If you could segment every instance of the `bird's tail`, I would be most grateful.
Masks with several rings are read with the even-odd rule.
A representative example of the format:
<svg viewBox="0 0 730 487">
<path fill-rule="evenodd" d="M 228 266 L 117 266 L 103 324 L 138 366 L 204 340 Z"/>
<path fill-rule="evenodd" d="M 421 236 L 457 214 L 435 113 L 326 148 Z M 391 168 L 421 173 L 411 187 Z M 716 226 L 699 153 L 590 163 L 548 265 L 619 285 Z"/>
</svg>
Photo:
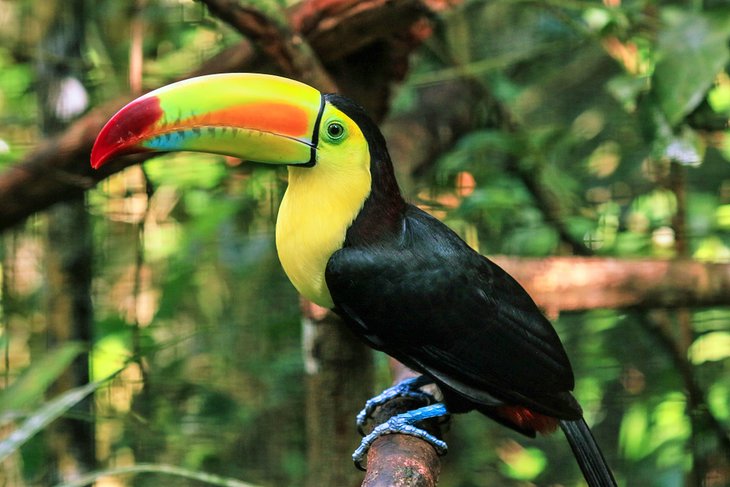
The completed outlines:
<svg viewBox="0 0 730 487">
<path fill-rule="evenodd" d="M 568 441 L 585 479 L 590 487 L 614 487 L 617 485 L 612 473 L 584 418 L 572 421 L 566 420 L 560 420 L 560 425 Z"/>
</svg>

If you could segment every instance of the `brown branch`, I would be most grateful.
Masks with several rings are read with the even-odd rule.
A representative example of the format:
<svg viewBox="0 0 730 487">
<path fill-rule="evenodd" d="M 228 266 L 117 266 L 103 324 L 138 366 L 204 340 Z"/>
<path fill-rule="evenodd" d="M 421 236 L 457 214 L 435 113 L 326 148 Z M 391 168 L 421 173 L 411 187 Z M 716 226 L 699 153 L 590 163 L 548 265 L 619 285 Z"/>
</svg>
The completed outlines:
<svg viewBox="0 0 730 487">
<path fill-rule="evenodd" d="M 394 33 L 407 32 L 414 23 L 414 19 L 420 19 L 429 12 L 421 0 L 310 0 L 290 16 L 293 26 L 306 37 L 312 47 L 324 61 L 329 62 L 339 60 L 380 40 L 391 37 Z M 340 39 L 350 39 L 349 43 L 342 45 Z"/>
<path fill-rule="evenodd" d="M 494 256 L 493 260 L 516 278 L 526 289 L 537 303 L 545 309 L 549 315 L 555 315 L 562 311 L 576 311 L 600 308 L 665 308 L 727 306 L 730 301 L 730 264 L 712 264 L 686 260 L 638 260 L 589 257 L 557 257 L 534 259 Z"/>
<path fill-rule="evenodd" d="M 99 171 L 92 171 L 89 166 L 89 155 L 94 139 L 105 122 L 124 104 L 131 100 L 129 95 L 118 98 L 90 112 L 58 136 L 46 140 L 19 162 L 0 173 L 0 230 L 8 228 L 22 221 L 29 216 L 50 206 L 54 203 L 68 199 L 92 187 L 101 180 L 129 165 L 141 162 L 151 156 L 138 156 L 118 161 Z M 315 2 L 304 2 L 288 15 L 296 27 L 306 25 L 309 33 L 316 36 L 311 45 L 323 63 L 338 58 L 344 53 L 352 53 L 353 46 L 362 42 L 355 37 L 374 28 L 381 34 L 400 35 L 401 22 L 416 22 L 423 17 L 423 11 L 412 7 L 421 3 L 414 0 L 389 1 L 371 0 L 362 2 L 338 2 L 348 7 L 316 16 L 307 12 Z M 253 48 L 251 42 L 244 41 L 225 50 L 185 77 L 224 72 L 264 70 L 267 58 Z M 412 17 L 399 17 L 397 21 L 389 18 L 395 13 L 402 12 L 401 5 L 411 6 L 407 13 Z M 306 64 L 298 64 L 303 79 L 314 74 L 306 69 Z M 252 30 L 251 18 L 245 18 L 240 21 Z M 320 87 L 328 90 L 328 82 L 314 81 Z M 289 43 L 296 45 L 298 37 L 292 36 Z M 364 15 L 365 7 L 377 11 Z M 301 63 L 305 56 L 299 54 L 297 63 Z M 367 85 L 369 79 L 361 79 L 360 84 Z M 221 5 L 227 4 L 220 0 Z M 267 32 L 263 31 L 260 38 Z"/>
<path fill-rule="evenodd" d="M 543 259 L 528 259 L 496 256 L 492 259 L 523 284 L 539 305 L 547 309 L 548 314 L 555 315 L 562 311 L 573 311 L 597 308 L 684 308 L 689 304 L 696 306 L 725 306 L 730 300 L 730 264 L 709 264 L 685 260 L 674 261 L 609 259 L 603 258 L 559 257 Z M 406 475 L 411 482 L 417 477 L 419 483 L 410 483 L 406 485 L 435 485 L 440 465 L 433 449 L 424 441 L 405 435 L 387 435 L 374 442 L 368 456 L 368 472 L 363 487 L 398 485 Z M 706 406 L 705 394 L 696 379 L 681 347 L 663 329 L 648 327 L 670 355 L 680 373 L 691 400 L 707 429 L 713 431 L 724 451 L 730 450 L 730 436 Z M 413 404 L 402 404 L 399 400 L 378 411 L 375 424 L 382 423 L 395 414 L 414 408 Z M 396 383 L 407 376 L 396 377 Z"/>
<path fill-rule="evenodd" d="M 375 441 L 368 452 L 367 461 L 367 472 L 361 487 L 388 487 L 396 485 L 407 485 L 413 487 L 432 487 L 436 486 L 441 467 L 441 462 L 434 448 L 424 440 L 409 435 L 397 434 L 390 434 L 381 437 Z M 396 398 L 377 409 L 373 416 L 373 426 L 381 424 L 396 415 L 416 408 L 423 405 L 411 399 Z M 396 384 L 407 378 L 419 375 L 391 358 L 391 372 Z M 437 421 L 431 420 L 427 427 L 431 433 L 439 434 L 439 427 Z"/>
<path fill-rule="evenodd" d="M 252 7 L 243 6 L 236 0 L 198 0 L 207 6 L 210 12 L 233 27 L 244 36 L 255 42 L 270 60 L 274 62 L 285 76 L 298 79 L 315 87 L 324 92 L 337 92 L 337 86 L 321 64 L 301 35 L 292 31 L 288 26 L 280 24 Z"/>
<path fill-rule="evenodd" d="M 337 486 L 353 486 L 359 482 L 361 475 L 349 460 L 349 454 L 359 441 L 353 414 L 367 401 L 374 374 L 371 352 L 364 345 L 335 314 L 302 298 L 300 305 L 302 316 L 302 342 L 305 370 L 305 408 L 307 473 L 304 487 Z"/>
</svg>

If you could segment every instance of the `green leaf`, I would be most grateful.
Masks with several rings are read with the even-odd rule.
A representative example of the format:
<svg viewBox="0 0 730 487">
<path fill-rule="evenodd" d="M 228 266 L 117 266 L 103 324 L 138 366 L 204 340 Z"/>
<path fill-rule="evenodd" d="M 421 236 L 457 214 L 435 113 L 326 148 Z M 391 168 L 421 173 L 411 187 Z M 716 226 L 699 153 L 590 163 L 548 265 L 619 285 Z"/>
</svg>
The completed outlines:
<svg viewBox="0 0 730 487">
<path fill-rule="evenodd" d="M 625 457 L 632 460 L 638 460 L 646 456 L 649 452 L 647 443 L 649 430 L 649 421 L 648 412 L 645 406 L 641 404 L 633 404 L 626 412 L 622 418 L 619 435 L 619 445 Z"/>
<path fill-rule="evenodd" d="M 730 14 L 726 11 L 705 12 L 701 13 L 667 9 L 667 14 L 663 17 L 667 27 L 661 31 L 658 39 L 657 54 L 658 59 L 653 76 L 654 94 L 659 104 L 672 126 L 676 126 L 682 119 L 699 105 L 706 95 L 718 73 L 722 71 L 730 59 L 730 52 L 727 44 L 730 37 Z"/>
<path fill-rule="evenodd" d="M 0 462 L 16 451 L 26 442 L 49 424 L 62 415 L 92 392 L 101 386 L 106 381 L 99 381 L 90 383 L 80 387 L 72 389 L 58 396 L 44 405 L 25 420 L 21 426 L 14 431 L 6 438 L 0 442 Z"/>
<path fill-rule="evenodd" d="M 718 228 L 726 231 L 730 229 L 730 204 L 726 204 L 718 206 L 715 210 L 715 220 Z"/>
<path fill-rule="evenodd" d="M 500 469 L 509 477 L 520 480 L 531 480 L 538 476 L 543 471 L 547 465 L 547 458 L 542 450 L 531 448 L 516 448 L 503 458 L 504 463 L 500 465 Z"/>
<path fill-rule="evenodd" d="M 24 408 L 41 399 L 46 390 L 66 369 L 71 363 L 84 349 L 83 345 L 77 342 L 69 342 L 36 360 L 7 388 L 0 393 L 0 414 Z"/>
<path fill-rule="evenodd" d="M 708 92 L 708 101 L 711 107 L 715 112 L 720 113 L 730 114 L 730 80 L 726 77 Z"/>
<path fill-rule="evenodd" d="M 720 361 L 724 360 L 730 356 L 730 332 L 717 331 L 704 334 L 696 339 L 691 346 L 689 350 L 690 359 L 695 365 L 710 361 Z"/>
<path fill-rule="evenodd" d="M 637 100 L 642 93 L 647 90 L 648 82 L 648 78 L 633 76 L 626 74 L 621 74 L 615 76 L 606 82 L 606 88 L 611 95 L 618 101 L 619 101 L 627 112 L 633 112 L 637 106 Z"/>
<path fill-rule="evenodd" d="M 711 384 L 708 394 L 708 403 L 714 415 L 719 419 L 726 421 L 730 418 L 730 388 L 728 385 L 720 383 Z"/>
</svg>

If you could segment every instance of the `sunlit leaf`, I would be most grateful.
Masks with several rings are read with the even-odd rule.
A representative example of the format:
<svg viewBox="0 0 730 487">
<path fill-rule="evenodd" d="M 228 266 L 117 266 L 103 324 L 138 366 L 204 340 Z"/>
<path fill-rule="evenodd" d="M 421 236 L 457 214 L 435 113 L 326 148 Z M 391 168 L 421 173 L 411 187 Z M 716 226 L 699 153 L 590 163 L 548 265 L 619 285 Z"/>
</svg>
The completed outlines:
<svg viewBox="0 0 730 487">
<path fill-rule="evenodd" d="M 730 58 L 728 47 L 728 39 L 730 35 L 730 13 L 725 9 L 712 12 L 696 12 L 688 10 L 667 9 L 664 18 L 667 27 L 660 32 L 657 48 L 658 61 L 654 73 L 654 92 L 659 104 L 666 115 L 671 125 L 675 126 L 702 101 L 717 75 L 725 66 Z"/>
<path fill-rule="evenodd" d="M 690 420 L 686 413 L 686 397 L 680 392 L 671 392 L 652 410 L 652 426 L 649 438 L 649 443 L 658 465 L 665 469 L 671 469 L 685 464 L 690 458 L 685 447 L 685 443 L 690 436 L 691 432 Z"/>
<path fill-rule="evenodd" d="M 91 356 L 92 362 L 92 373 L 94 378 L 99 378 L 106 377 L 122 367 L 131 357 L 130 343 L 131 327 L 127 336 L 120 334 L 111 334 L 100 339 L 95 342 Z"/>
<path fill-rule="evenodd" d="M 52 422 L 61 416 L 91 393 L 102 385 L 104 381 L 92 382 L 80 387 L 72 389 L 56 397 L 52 400 L 47 402 L 40 408 L 34 412 L 16 429 L 7 437 L 0 442 L 0 462 L 16 451 L 28 440 Z"/>
<path fill-rule="evenodd" d="M 715 213 L 716 222 L 718 227 L 726 230 L 730 229 L 730 205 L 721 205 L 716 208 Z"/>
<path fill-rule="evenodd" d="M 711 89 L 708 94 L 708 101 L 714 112 L 730 114 L 730 77 L 724 73 L 719 76 L 719 81 L 716 86 Z"/>
<path fill-rule="evenodd" d="M 677 201 L 674 193 L 666 189 L 657 189 L 647 194 L 637 197 L 632 205 L 632 210 L 641 213 L 646 216 L 653 225 L 663 225 L 670 224 L 673 216 L 677 210 Z"/>
<path fill-rule="evenodd" d="M 697 338 L 692 344 L 689 350 L 689 354 L 691 361 L 695 364 L 700 364 L 709 361 L 720 361 L 730 357 L 730 332 L 718 331 L 704 334 Z"/>
<path fill-rule="evenodd" d="M 500 469 L 509 477 L 520 480 L 531 480 L 538 476 L 547 466 L 547 458 L 542 450 L 535 448 L 521 448 L 511 451 L 505 455 L 500 455 L 504 463 L 500 464 Z"/>
<path fill-rule="evenodd" d="M 730 248 L 719 237 L 712 235 L 703 239 L 698 246 L 693 255 L 695 259 L 703 261 L 714 262 L 730 262 Z"/>
<path fill-rule="evenodd" d="M 730 419 L 730 384 L 720 383 L 715 383 L 710 388 L 708 394 L 708 403 L 714 415 L 719 419 L 726 421 Z"/>
<path fill-rule="evenodd" d="M 36 360 L 8 387 L 0 392 L 0 414 L 23 409 L 42 398 L 47 389 L 67 368 L 71 363 L 84 349 L 83 345 L 77 342 L 68 342 L 42 356 Z"/>
<path fill-rule="evenodd" d="M 674 440 L 683 440 L 689 437 L 691 427 L 686 413 L 686 399 L 683 394 L 676 392 L 671 392 L 666 395 L 665 399 L 655 407 L 652 412 L 653 425 L 651 438 L 656 448 L 662 443 Z"/>
<path fill-rule="evenodd" d="M 704 333 L 712 331 L 723 331 L 727 330 L 727 324 L 730 323 L 730 309 L 725 307 L 721 308 L 712 308 L 693 311 L 693 330 L 697 333 Z"/>
<path fill-rule="evenodd" d="M 607 177 L 614 173 L 620 162 L 621 158 L 621 147 L 616 141 L 607 141 L 598 146 L 588 158 L 587 163 L 587 167 L 589 172 L 597 177 L 602 178 Z"/>
<path fill-rule="evenodd" d="M 643 404 L 634 404 L 626 411 L 621 422 L 619 437 L 619 445 L 624 455 L 631 460 L 637 460 L 642 458 L 649 453 L 647 446 L 649 422 L 648 412 L 646 408 Z"/>
</svg>

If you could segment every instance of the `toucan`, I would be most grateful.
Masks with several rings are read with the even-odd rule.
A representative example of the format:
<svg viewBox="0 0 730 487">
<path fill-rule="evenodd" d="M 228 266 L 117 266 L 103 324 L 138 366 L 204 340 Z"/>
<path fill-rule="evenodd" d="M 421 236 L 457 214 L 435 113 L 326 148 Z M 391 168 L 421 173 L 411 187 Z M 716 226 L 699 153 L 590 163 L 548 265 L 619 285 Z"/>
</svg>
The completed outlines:
<svg viewBox="0 0 730 487">
<path fill-rule="evenodd" d="M 95 169 L 117 156 L 142 152 L 197 151 L 233 156 L 253 162 L 288 166 L 288 185 L 279 209 L 276 224 L 276 248 L 283 269 L 300 294 L 320 306 L 331 308 L 363 340 L 423 375 L 388 390 L 370 402 L 358 418 L 361 423 L 377 404 L 392 396 L 416 393 L 423 384 L 435 383 L 442 391 L 443 399 L 395 417 L 366 436 L 354 456 L 359 462 L 377 436 L 395 432 L 417 435 L 431 442 L 442 453 L 447 444 L 416 426 L 423 419 L 476 410 L 510 428 L 530 437 L 562 428 L 589 486 L 615 486 L 615 480 L 583 417 L 582 409 L 571 393 L 575 379 L 569 360 L 556 332 L 525 290 L 506 271 L 475 251 L 442 222 L 408 202 L 402 197 L 383 135 L 361 107 L 341 95 L 323 93 L 303 83 L 272 75 L 240 73 L 197 77 L 168 85 L 134 100 L 117 112 L 101 130 L 91 152 L 91 164 Z"/>
</svg>

